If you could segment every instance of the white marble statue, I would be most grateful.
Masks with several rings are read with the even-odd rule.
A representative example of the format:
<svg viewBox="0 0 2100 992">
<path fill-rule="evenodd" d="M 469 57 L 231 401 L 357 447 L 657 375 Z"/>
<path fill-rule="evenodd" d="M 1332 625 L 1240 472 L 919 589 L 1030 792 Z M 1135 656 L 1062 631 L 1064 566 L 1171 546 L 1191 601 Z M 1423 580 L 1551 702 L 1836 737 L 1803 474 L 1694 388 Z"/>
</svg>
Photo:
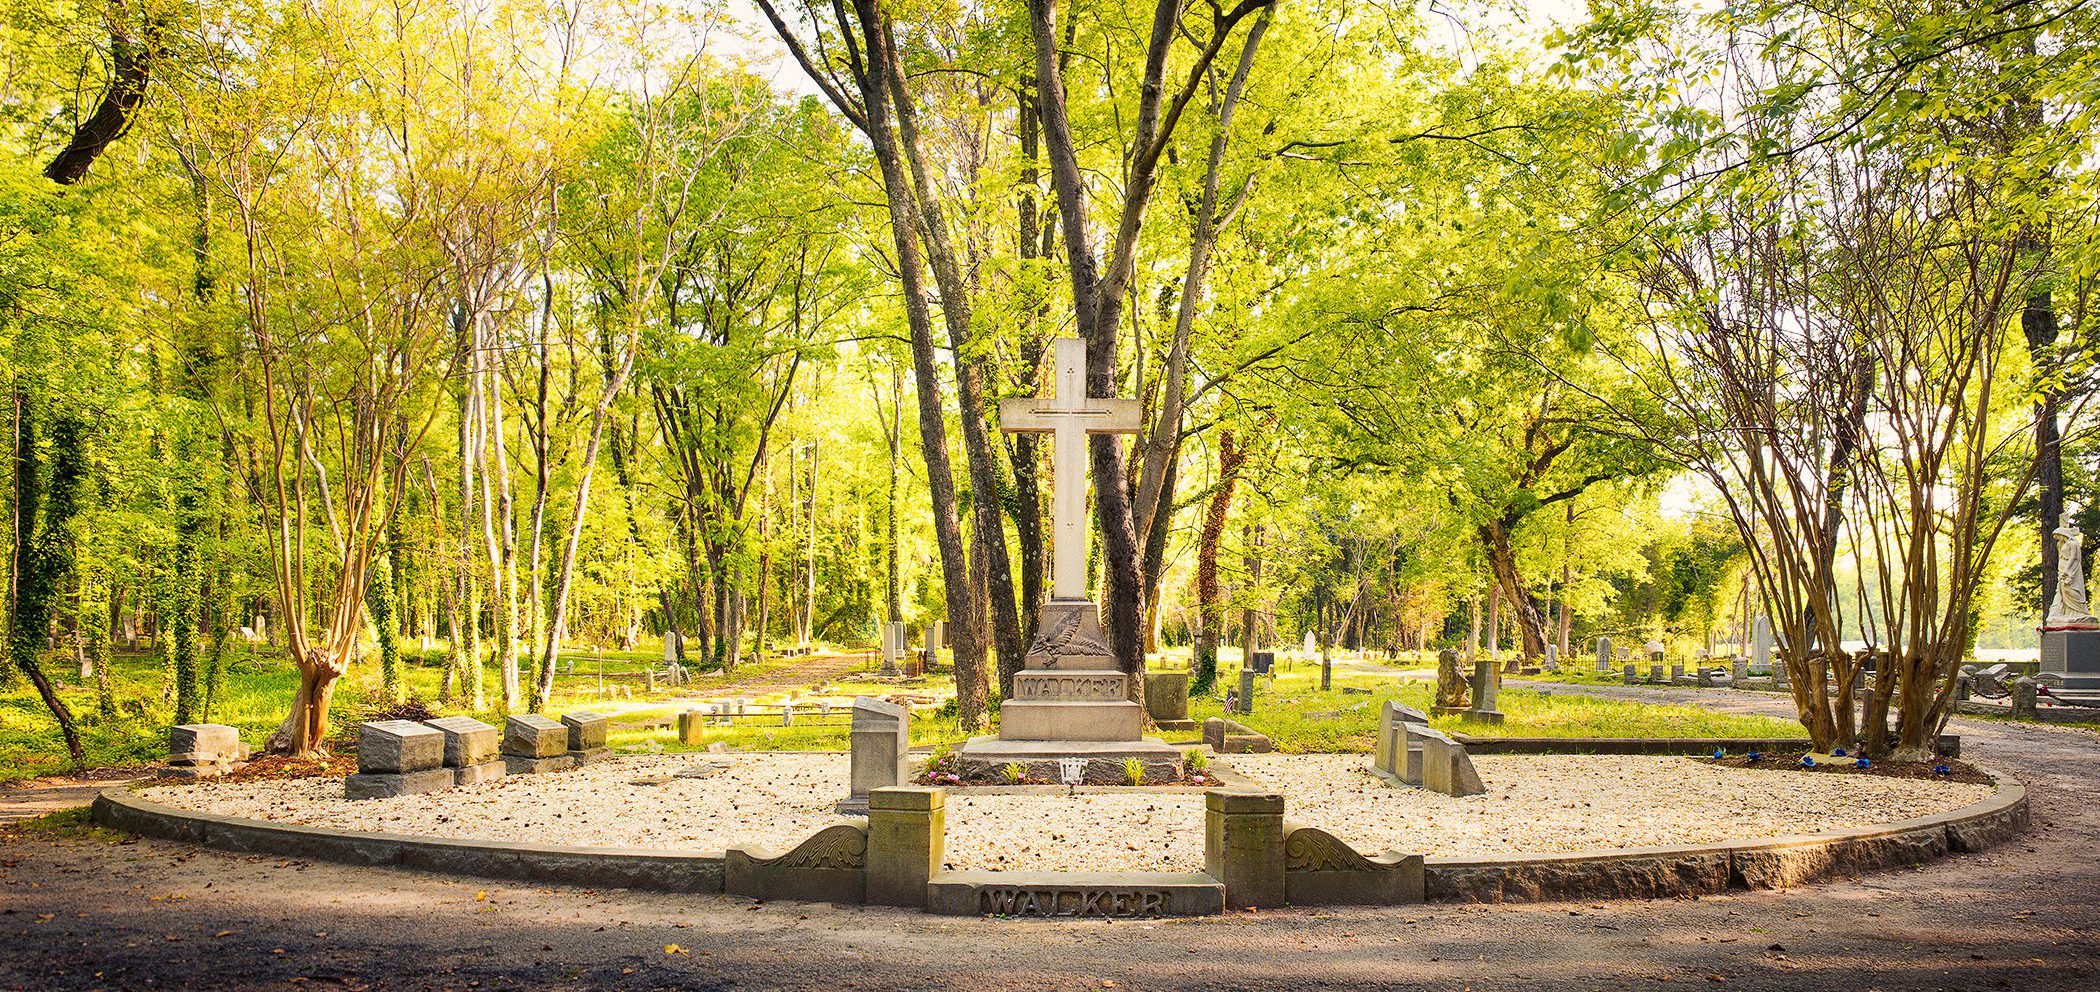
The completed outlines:
<svg viewBox="0 0 2100 992">
<path fill-rule="evenodd" d="M 2100 626 L 2100 620 L 2093 615 L 2088 604 L 2082 549 L 2083 538 L 2073 522 L 2081 507 L 2075 502 L 2066 502 L 2060 515 L 2058 528 L 2053 532 L 2057 550 L 2057 580 L 2050 607 L 2044 626 L 2054 628 Z"/>
</svg>

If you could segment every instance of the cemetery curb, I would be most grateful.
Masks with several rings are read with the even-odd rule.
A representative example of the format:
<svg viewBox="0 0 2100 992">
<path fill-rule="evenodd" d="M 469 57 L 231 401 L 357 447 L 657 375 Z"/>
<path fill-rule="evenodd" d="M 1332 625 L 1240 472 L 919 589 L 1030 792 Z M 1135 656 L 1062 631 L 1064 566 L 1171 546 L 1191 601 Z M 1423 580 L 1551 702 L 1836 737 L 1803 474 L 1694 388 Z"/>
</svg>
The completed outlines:
<svg viewBox="0 0 2100 992">
<path fill-rule="evenodd" d="M 1425 866 L 1425 896 L 1429 902 L 1521 902 L 1599 899 L 1655 899 L 1720 894 L 1731 889 L 1777 889 L 1879 869 L 1924 863 L 1951 853 L 1974 853 L 2025 832 L 2029 825 L 2029 800 L 2025 785 L 1998 771 L 1977 766 L 1998 781 L 1993 794 L 1956 810 L 1889 823 L 1816 834 L 1705 844 L 1510 856 L 1496 859 L 1427 859 Z"/>
<path fill-rule="evenodd" d="M 1430 858 L 1422 862 L 1422 896 L 1429 902 L 1502 902 L 1671 898 L 1722 893 L 1732 889 L 1775 889 L 1982 850 L 2026 831 L 2030 822 L 2027 788 L 2005 774 L 1984 767 L 1998 782 L 1992 795 L 1956 810 L 1891 823 L 1816 834 L 1706 844 L 1506 856 L 1489 859 Z M 143 799 L 126 785 L 103 790 L 93 803 L 90 816 L 103 828 L 233 852 L 417 870 L 448 875 L 546 883 L 692 893 L 725 891 L 725 854 L 475 840 L 325 829 L 185 810 Z M 1076 873 L 1072 878 L 1099 881 L 1120 873 Z"/>
<path fill-rule="evenodd" d="M 1813 750 L 1809 738 L 1609 738 L 1587 737 L 1487 737 L 1455 732 L 1450 735 L 1464 745 L 1470 755 L 1526 755 L 1569 754 L 1670 756 L 1710 754 L 1718 749 L 1730 754 L 1741 754 L 1750 752 L 1781 753 Z"/>
</svg>

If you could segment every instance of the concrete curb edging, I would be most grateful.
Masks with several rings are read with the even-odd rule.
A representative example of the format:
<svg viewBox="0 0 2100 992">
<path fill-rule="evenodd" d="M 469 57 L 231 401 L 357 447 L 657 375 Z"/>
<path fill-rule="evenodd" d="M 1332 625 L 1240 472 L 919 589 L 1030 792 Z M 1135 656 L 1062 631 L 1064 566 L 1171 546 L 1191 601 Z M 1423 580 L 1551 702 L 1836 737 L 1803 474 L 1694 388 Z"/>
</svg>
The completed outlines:
<svg viewBox="0 0 2100 992">
<path fill-rule="evenodd" d="M 471 840 L 326 829 L 197 812 L 151 802 L 120 786 L 102 791 L 91 807 L 91 818 L 103 827 L 150 837 L 193 843 L 230 852 L 321 860 L 363 866 L 392 866 L 452 875 L 598 887 L 620 887 L 678 892 L 723 892 L 725 857 L 721 854 Z"/>
<path fill-rule="evenodd" d="M 1751 841 L 1516 856 L 1489 860 L 1429 858 L 1424 866 L 1427 901 L 1473 903 L 1666 898 L 1718 894 L 1733 888 L 1776 889 L 1877 869 L 1922 863 L 1952 853 L 1975 852 L 2026 831 L 2030 819 L 2026 787 L 2000 772 L 1984 769 L 1998 781 L 1995 793 L 1960 809 L 1889 823 L 1809 835 L 1784 836 Z"/>
<path fill-rule="evenodd" d="M 1755 751 L 1774 753 L 1812 750 L 1812 742 L 1806 738 L 1560 738 L 1538 737 L 1487 737 L 1455 732 L 1450 735 L 1463 743 L 1470 755 L 1525 755 L 1570 754 L 1670 756 L 1691 755 L 1710 755 L 1716 748 L 1734 756 Z"/>
<path fill-rule="evenodd" d="M 2004 774 L 1985 768 L 1998 782 L 1992 795 L 1959 809 L 1897 822 L 1823 833 L 1709 844 L 1508 856 L 1494 859 L 1429 858 L 1419 862 L 1422 882 L 1407 901 L 1478 903 L 1666 898 L 1723 893 L 1731 888 L 1774 889 L 1981 850 L 2025 832 L 2030 822 L 2027 788 Z M 90 809 L 93 821 L 108 829 L 227 851 L 527 882 L 693 893 L 724 893 L 726 853 L 572 846 L 333 830 L 199 812 L 148 801 L 121 785 L 101 791 Z M 1157 873 L 1076 873 L 1071 879 L 1095 887 L 1158 882 Z M 990 883 L 971 872 L 935 876 L 959 890 Z M 953 909 L 932 898 L 930 907 L 954 912 L 966 902 L 959 896 Z M 1046 884 L 1047 873 L 1013 873 Z"/>
</svg>

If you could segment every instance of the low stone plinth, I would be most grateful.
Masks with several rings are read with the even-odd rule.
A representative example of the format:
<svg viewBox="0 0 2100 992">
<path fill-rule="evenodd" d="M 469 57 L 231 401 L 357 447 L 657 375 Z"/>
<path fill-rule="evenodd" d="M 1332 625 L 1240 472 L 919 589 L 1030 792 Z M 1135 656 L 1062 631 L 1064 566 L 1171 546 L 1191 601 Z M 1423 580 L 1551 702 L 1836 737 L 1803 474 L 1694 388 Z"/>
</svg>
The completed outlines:
<svg viewBox="0 0 2100 992">
<path fill-rule="evenodd" d="M 1138 704 L 1123 698 L 1092 700 L 1018 698 L 1005 701 L 1000 707 L 1000 737 L 1014 741 L 1069 740 L 1119 742 L 1135 741 L 1143 735 L 1144 714 Z M 1120 683 L 1126 679 L 1121 674 L 1101 675 L 1087 673 L 1075 679 L 1058 679 L 1049 684 L 1067 683 L 1063 689 L 1087 680 L 1109 679 Z M 1024 677 L 1035 673 L 1016 674 L 1017 693 Z"/>
<path fill-rule="evenodd" d="M 1120 872 L 963 871 L 938 874 L 927 887 L 926 911 L 946 915 L 1139 918 L 1219 914 L 1225 909 L 1225 885 L 1202 873 Z"/>
<path fill-rule="evenodd" d="M 566 756 L 570 759 L 572 768 L 607 759 L 612 756 L 612 749 L 601 746 L 585 750 L 570 750 Z"/>
<path fill-rule="evenodd" d="M 684 710 L 679 713 L 677 719 L 677 730 L 681 744 L 696 745 L 704 743 L 704 730 L 709 715 L 703 710 Z"/>
<path fill-rule="evenodd" d="M 235 727 L 215 724 L 193 724 L 172 726 L 169 732 L 169 755 L 166 767 L 156 773 L 161 777 L 195 779 L 216 778 L 242 767 L 247 753 Z"/>
<path fill-rule="evenodd" d="M 545 757 L 529 757 L 520 755 L 504 754 L 501 759 L 507 775 L 542 774 L 567 770 L 575 767 L 575 759 L 566 753 Z"/>
<path fill-rule="evenodd" d="M 362 773 L 345 776 L 345 798 L 355 800 L 393 797 L 435 791 L 452 787 L 456 781 L 454 770 L 440 767 L 399 773 Z"/>
<path fill-rule="evenodd" d="M 1146 781 L 1174 781 L 1180 778 L 1184 770 L 1184 753 L 1154 737 L 1131 741 L 1045 741 L 1003 740 L 989 735 L 972 738 L 956 752 L 960 774 L 966 779 L 1001 778 L 1007 764 L 1020 763 L 1029 778 L 1052 783 L 1062 782 L 1061 761 L 1070 757 L 1087 761 L 1082 780 L 1083 784 L 1126 785 L 1125 760 L 1135 758 L 1144 766 Z"/>
<path fill-rule="evenodd" d="M 1284 797 L 1280 794 L 1243 790 L 1216 790 L 1206 793 L 1205 874 L 1225 885 L 1227 906 L 1236 909 L 1283 906 L 1287 901 L 1285 871 Z"/>
<path fill-rule="evenodd" d="M 450 769 L 453 774 L 455 786 L 476 785 L 502 778 L 506 773 L 505 760 L 497 759 Z"/>
</svg>

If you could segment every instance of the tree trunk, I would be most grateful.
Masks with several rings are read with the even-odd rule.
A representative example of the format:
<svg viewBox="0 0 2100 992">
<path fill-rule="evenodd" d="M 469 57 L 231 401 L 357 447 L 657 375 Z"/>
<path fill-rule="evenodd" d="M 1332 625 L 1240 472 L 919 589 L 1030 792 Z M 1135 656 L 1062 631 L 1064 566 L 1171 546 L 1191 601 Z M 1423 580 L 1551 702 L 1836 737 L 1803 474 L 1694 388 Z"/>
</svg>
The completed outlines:
<svg viewBox="0 0 2100 992">
<path fill-rule="evenodd" d="M 1220 437 L 1218 482 L 1208 506 L 1199 539 L 1197 558 L 1197 598 L 1200 629 L 1195 650 L 1196 672 L 1189 691 L 1196 695 L 1208 695 L 1213 689 L 1217 671 L 1217 653 L 1226 620 L 1217 574 L 1217 554 L 1239 470 L 1246 454 L 1235 446 L 1232 432 L 1224 431 Z"/>
<path fill-rule="evenodd" d="M 1509 605 L 1512 618 L 1518 629 L 1522 659 L 1529 660 L 1543 657 L 1545 643 L 1544 620 L 1536 602 L 1525 587 L 1517 571 L 1510 539 L 1510 522 L 1493 520 L 1479 526 L 1479 535 L 1502 600 Z M 1491 630 L 1490 638 L 1499 650 L 1499 640 Z M 1491 619 L 1495 616 L 1491 603 Z"/>
<path fill-rule="evenodd" d="M 60 185 L 72 185 L 83 179 L 96 159 L 128 130 L 150 84 L 153 63 L 161 57 L 160 24 L 151 20 L 142 25 L 136 42 L 129 31 L 127 4 L 112 1 L 107 10 L 112 67 L 111 78 L 92 114 L 77 125 L 66 147 L 45 167 L 44 175 Z"/>
</svg>

